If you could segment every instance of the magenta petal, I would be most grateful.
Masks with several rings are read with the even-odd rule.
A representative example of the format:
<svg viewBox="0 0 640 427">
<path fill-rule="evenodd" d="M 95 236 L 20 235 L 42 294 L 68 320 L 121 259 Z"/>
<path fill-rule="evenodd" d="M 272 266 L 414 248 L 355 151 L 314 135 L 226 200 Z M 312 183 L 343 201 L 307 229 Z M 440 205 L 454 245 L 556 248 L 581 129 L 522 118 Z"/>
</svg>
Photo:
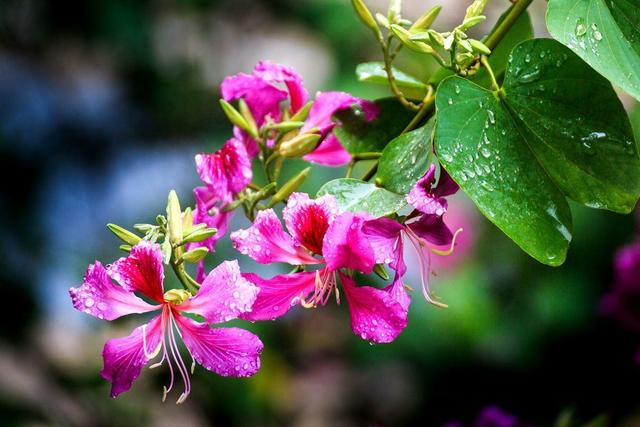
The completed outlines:
<svg viewBox="0 0 640 427">
<path fill-rule="evenodd" d="M 373 220 L 369 220 L 364 222 L 362 229 L 374 251 L 376 263 L 390 264 L 395 257 L 396 249 L 400 239 L 400 233 L 405 227 L 396 221 L 386 217 L 382 217 Z"/>
<path fill-rule="evenodd" d="M 388 343 L 394 341 L 406 326 L 407 322 L 407 310 L 388 292 L 368 286 L 357 287 L 352 279 L 340 273 L 343 288 L 349 307 L 352 329 L 355 334 L 366 340 L 376 343 Z"/>
<path fill-rule="evenodd" d="M 335 218 L 338 212 L 337 203 L 334 197 L 330 195 L 326 195 L 315 199 L 310 199 L 308 195 L 304 193 L 292 193 L 289 197 L 287 204 L 283 211 L 283 216 L 287 229 L 297 243 L 317 254 L 321 254 L 323 239 L 330 224 Z"/>
<path fill-rule="evenodd" d="M 413 187 L 406 197 L 407 202 L 420 211 L 426 214 L 444 215 L 448 207 L 448 203 L 445 197 L 456 193 L 459 187 L 451 178 L 443 168 L 440 169 L 440 176 L 437 187 L 433 187 L 435 183 L 435 171 L 436 167 L 432 164 L 427 172 Z"/>
<path fill-rule="evenodd" d="M 220 209 L 224 206 L 224 203 L 216 197 L 209 187 L 197 187 L 193 190 L 196 202 L 196 207 L 193 212 L 193 224 L 206 224 L 207 227 L 217 229 L 217 233 L 204 241 L 187 244 L 187 250 L 199 247 L 206 247 L 211 252 L 215 252 L 215 248 L 218 241 L 225 236 L 230 221 L 233 216 L 234 212 L 230 211 L 225 212 Z"/>
<path fill-rule="evenodd" d="M 282 316 L 288 312 L 291 307 L 297 305 L 315 289 L 315 280 L 316 272 L 301 272 L 298 273 L 276 276 L 270 279 L 264 279 L 254 274 L 244 274 L 245 278 L 260 288 L 258 295 L 251 312 L 244 313 L 240 317 L 244 319 L 252 321 L 263 320 L 272 320 Z"/>
<path fill-rule="evenodd" d="M 236 318 L 242 313 L 250 311 L 258 293 L 259 289 L 241 276 L 237 260 L 223 262 L 209 273 L 203 281 L 197 294 L 181 305 L 176 306 L 176 310 L 198 314 L 204 317 L 208 323 L 222 323 Z"/>
<path fill-rule="evenodd" d="M 273 82 L 284 83 L 288 90 L 290 98 L 290 108 L 292 113 L 296 112 L 308 101 L 308 93 L 304 87 L 301 76 L 290 67 L 273 63 L 269 61 L 261 61 L 256 66 L 253 73 L 254 75 L 267 81 Z"/>
<path fill-rule="evenodd" d="M 175 319 L 180 330 L 182 339 L 195 361 L 206 369 L 222 376 L 247 377 L 254 375 L 260 369 L 260 360 L 259 356 L 263 348 L 263 344 L 257 336 L 246 330 L 238 328 L 211 328 L 206 324 L 198 323 L 193 320 L 177 314 Z"/>
<path fill-rule="evenodd" d="M 252 159 L 259 153 L 260 149 L 258 143 L 252 138 L 248 134 L 248 133 L 236 126 L 233 126 L 233 132 L 234 138 L 238 140 L 243 142 L 247 151 L 249 158 Z"/>
<path fill-rule="evenodd" d="M 413 232 L 421 238 L 435 245 L 442 246 L 451 244 L 454 235 L 445 223 L 442 216 L 435 214 L 428 215 L 426 214 L 420 217 L 415 221 L 408 224 L 407 225 Z"/>
<path fill-rule="evenodd" d="M 137 244 L 132 248 L 129 256 L 121 258 L 108 267 L 108 274 L 115 280 L 123 286 L 126 290 L 140 292 L 146 296 L 160 303 L 164 303 L 163 290 L 163 282 L 164 276 L 162 252 L 159 245 L 143 240 Z"/>
<path fill-rule="evenodd" d="M 349 163 L 352 159 L 351 155 L 341 144 L 334 134 L 330 134 L 325 138 L 315 150 L 310 153 L 303 156 L 303 160 L 313 163 L 328 166 L 342 166 Z"/>
<path fill-rule="evenodd" d="M 287 98 L 287 92 L 276 87 L 272 84 L 264 79 L 258 76 L 240 73 L 233 76 L 226 77 L 221 85 L 221 89 L 222 97 L 227 101 L 236 100 L 242 98 L 246 101 L 258 126 L 263 125 L 268 115 L 277 122 L 280 118 L 280 103 Z"/>
<path fill-rule="evenodd" d="M 108 276 L 107 271 L 100 262 L 96 261 L 95 263 L 89 266 L 85 275 L 83 283 L 79 288 L 71 288 L 69 291 L 74 308 L 101 319 L 112 320 L 128 314 L 149 312 L 160 308 L 160 306 L 150 305 L 136 296 L 133 292 L 126 290 L 112 281 Z"/>
<path fill-rule="evenodd" d="M 362 231 L 362 227 L 365 220 L 360 216 L 346 212 L 339 215 L 331 224 L 325 236 L 323 244 L 323 256 L 329 269 L 336 270 L 343 268 L 355 269 L 364 273 L 370 273 L 375 265 L 375 256 L 374 251 L 366 236 Z"/>
<path fill-rule="evenodd" d="M 142 368 L 149 360 L 145 353 L 144 344 L 146 340 L 146 354 L 154 353 L 160 344 L 163 337 L 162 316 L 157 316 L 145 325 L 137 328 L 127 337 L 111 339 L 106 342 L 103 351 L 104 367 L 100 373 L 102 377 L 112 383 L 111 396 L 115 397 L 131 388 L 132 384 L 139 376 Z M 142 338 L 145 333 L 145 339 Z"/>
<path fill-rule="evenodd" d="M 216 152 L 211 154 L 199 154 L 195 156 L 196 167 L 202 181 L 210 187 L 210 189 L 217 198 L 227 202 L 233 199 L 233 196 L 243 190 L 250 182 L 252 178 L 252 171 L 251 160 L 243 142 L 233 138 L 226 142 L 224 146 Z"/>
<path fill-rule="evenodd" d="M 403 245 L 403 241 L 401 237 L 397 243 L 398 243 L 393 256 L 393 260 L 389 265 L 395 270 L 395 274 L 393 283 L 384 289 L 391 295 L 394 300 L 398 301 L 405 310 L 408 310 L 410 302 L 410 298 L 404 286 L 403 277 L 406 272 L 406 266 L 404 262 Z"/>
<path fill-rule="evenodd" d="M 348 93 L 342 92 L 319 92 L 316 96 L 315 100 L 305 123 L 301 131 L 305 131 L 314 128 L 318 128 L 323 135 L 327 134 L 335 125 L 332 118 L 337 111 L 350 108 L 354 105 L 358 105 L 362 106 L 366 120 L 373 120 L 378 114 L 374 103 L 372 106 L 370 101 L 365 101 Z"/>
<path fill-rule="evenodd" d="M 295 265 L 302 264 L 317 264 L 319 261 L 311 256 L 301 247 L 295 243 L 291 237 L 283 230 L 282 225 L 272 209 L 267 209 L 258 213 L 251 227 L 233 232 L 230 237 L 234 247 L 243 254 L 249 256 L 259 263 L 266 264 L 277 262 L 282 262 Z"/>
</svg>

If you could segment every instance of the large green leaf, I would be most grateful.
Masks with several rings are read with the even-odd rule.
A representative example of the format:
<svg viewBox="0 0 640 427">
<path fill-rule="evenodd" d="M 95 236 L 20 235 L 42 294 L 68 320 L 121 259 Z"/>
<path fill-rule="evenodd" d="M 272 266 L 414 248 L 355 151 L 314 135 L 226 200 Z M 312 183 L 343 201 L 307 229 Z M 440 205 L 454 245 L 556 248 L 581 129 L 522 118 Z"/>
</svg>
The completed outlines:
<svg viewBox="0 0 640 427">
<path fill-rule="evenodd" d="M 381 84 L 388 86 L 388 79 L 386 70 L 383 62 L 368 62 L 359 64 L 356 68 L 356 74 L 359 81 L 370 83 Z M 427 89 L 427 85 L 418 79 L 404 72 L 392 67 L 394 78 L 398 87 L 410 91 L 413 97 L 422 99 L 426 95 Z"/>
<path fill-rule="evenodd" d="M 383 188 L 378 187 L 374 184 L 351 178 L 342 178 L 330 181 L 321 187 L 317 194 L 319 196 L 330 194 L 336 198 L 339 207 L 341 211 L 347 211 L 355 213 L 362 212 L 366 212 L 376 217 L 392 214 L 406 205 L 404 196 L 393 193 Z"/>
<path fill-rule="evenodd" d="M 559 265 L 564 261 L 571 236 L 571 217 L 565 195 L 585 205 L 621 212 L 630 212 L 640 194 L 640 160 L 627 115 L 610 84 L 570 51 L 555 41 L 542 39 L 524 42 L 513 50 L 501 93 L 492 92 L 459 77 L 450 77 L 440 85 L 436 98 L 437 118 L 435 140 L 438 156 L 446 169 L 486 216 L 535 259 L 550 265 Z"/>
<path fill-rule="evenodd" d="M 507 62 L 509 54 L 515 46 L 523 41 L 533 38 L 533 29 L 530 17 L 528 13 L 523 13 L 505 35 L 501 41 L 493 50 L 489 57 L 489 61 L 493 71 L 497 76 L 501 76 L 507 67 Z M 482 86 L 488 87 L 491 83 L 489 75 L 483 67 L 474 75 L 469 79 Z M 441 68 L 430 78 L 429 82 L 435 84 L 454 73 L 444 68 Z M 506 11 L 500 18 L 498 22 L 501 22 L 510 11 Z"/>
<path fill-rule="evenodd" d="M 380 158 L 376 181 L 380 185 L 396 193 L 405 194 L 410 191 L 413 186 L 426 172 L 431 162 L 432 154 L 432 133 L 435 120 L 432 119 L 422 127 L 397 137 L 386 146 Z"/>
<path fill-rule="evenodd" d="M 550 0 L 547 13 L 547 25 L 552 36 L 568 47 L 604 76 L 640 101 L 640 0 Z"/>
<path fill-rule="evenodd" d="M 375 120 L 368 122 L 360 112 L 348 109 L 338 112 L 335 116 L 341 125 L 334 129 L 334 133 L 349 152 L 353 154 L 368 152 L 381 152 L 389 141 L 401 133 L 415 115 L 406 109 L 394 98 L 386 98 L 375 101 L 381 111 Z"/>
</svg>

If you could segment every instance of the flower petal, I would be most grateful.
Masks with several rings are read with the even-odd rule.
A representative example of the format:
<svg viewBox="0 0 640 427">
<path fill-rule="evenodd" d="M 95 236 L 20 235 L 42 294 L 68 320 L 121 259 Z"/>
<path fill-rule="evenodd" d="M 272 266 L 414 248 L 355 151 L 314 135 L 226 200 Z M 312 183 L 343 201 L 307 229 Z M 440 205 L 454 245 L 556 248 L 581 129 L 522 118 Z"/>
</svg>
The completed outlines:
<svg viewBox="0 0 640 427">
<path fill-rule="evenodd" d="M 112 320 L 116 319 L 124 315 L 136 313 L 143 313 L 155 310 L 159 308 L 159 306 L 150 305 L 138 297 L 132 292 L 123 288 L 112 281 L 108 276 L 107 271 L 100 262 L 96 261 L 95 263 L 89 266 L 85 275 L 83 283 L 79 288 L 71 288 L 69 291 L 74 308 L 101 319 Z"/>
<path fill-rule="evenodd" d="M 204 223 L 207 227 L 217 229 L 217 233 L 205 240 L 187 244 L 187 251 L 199 247 L 206 247 L 210 252 L 214 252 L 217 242 L 225 236 L 230 221 L 234 214 L 233 210 L 225 212 L 221 210 L 224 205 L 215 195 L 209 187 L 198 187 L 194 189 L 194 194 L 196 202 L 196 207 L 193 212 L 193 224 L 199 224 Z"/>
<path fill-rule="evenodd" d="M 341 166 L 350 162 L 352 158 L 350 153 L 344 148 L 334 134 L 330 134 L 322 141 L 314 151 L 302 157 L 305 161 L 326 166 Z"/>
<path fill-rule="evenodd" d="M 301 76 L 290 67 L 273 63 L 269 61 L 261 61 L 256 66 L 253 73 L 254 75 L 267 81 L 273 82 L 284 83 L 288 89 L 290 100 L 290 108 L 292 113 L 296 113 L 308 100 L 308 93 L 304 87 Z"/>
<path fill-rule="evenodd" d="M 230 101 L 242 98 L 247 103 L 258 126 L 263 125 L 268 115 L 275 121 L 279 121 L 280 117 L 280 103 L 287 98 L 287 92 L 276 87 L 266 80 L 258 76 L 240 73 L 233 76 L 226 77 L 221 85 L 221 91 L 223 99 Z"/>
<path fill-rule="evenodd" d="M 204 280 L 197 294 L 176 308 L 179 311 L 195 313 L 204 317 L 208 323 L 221 323 L 237 318 L 240 314 L 250 311 L 258 293 L 259 289 L 241 276 L 237 260 L 223 262 L 209 273 Z"/>
<path fill-rule="evenodd" d="M 368 286 L 358 287 L 352 279 L 340 273 L 343 288 L 349 307 L 352 329 L 355 334 L 366 340 L 377 343 L 388 343 L 394 341 L 406 326 L 407 322 L 407 310 L 403 308 L 399 302 L 395 300 L 389 292 Z"/>
<path fill-rule="evenodd" d="M 322 243 L 326 232 L 330 224 L 335 218 L 338 212 L 337 203 L 334 197 L 330 195 L 326 195 L 315 199 L 310 199 L 308 195 L 304 193 L 294 193 L 289 196 L 287 205 L 283 210 L 283 218 L 289 232 L 297 243 L 317 254 L 322 254 Z"/>
<path fill-rule="evenodd" d="M 254 375 L 260 369 L 260 360 L 259 356 L 263 348 L 263 344 L 257 336 L 246 330 L 238 328 L 211 328 L 206 324 L 200 323 L 180 315 L 176 315 L 175 319 L 180 330 L 182 339 L 195 361 L 208 370 L 222 376 L 247 377 Z"/>
<path fill-rule="evenodd" d="M 139 376 L 143 365 L 149 361 L 147 354 L 152 353 L 157 349 L 163 337 L 162 316 L 157 316 L 145 325 L 137 328 L 127 337 L 111 339 L 106 342 L 103 351 L 104 367 L 100 373 L 102 377 L 112 383 L 111 396 L 115 397 L 131 388 L 132 384 Z M 146 342 L 146 352 L 144 347 Z"/>
<path fill-rule="evenodd" d="M 435 245 L 439 246 L 450 245 L 454 235 L 445 223 L 442 216 L 435 214 L 424 214 L 415 221 L 408 224 L 407 225 L 413 232 L 421 238 Z"/>
<path fill-rule="evenodd" d="M 337 217 L 330 225 L 323 242 L 323 256 L 326 262 L 327 266 L 330 270 L 337 270 L 341 268 L 348 268 L 357 270 L 367 274 L 371 272 L 375 264 L 375 258 L 374 251 L 366 236 L 362 231 L 362 227 L 365 220 L 363 217 L 348 212 L 344 212 Z"/>
<path fill-rule="evenodd" d="M 385 217 L 381 217 L 376 219 L 365 221 L 362 228 L 363 233 L 365 234 L 374 251 L 376 263 L 390 264 L 394 258 L 401 231 L 404 229 L 404 226 L 396 221 Z"/>
<path fill-rule="evenodd" d="M 201 180 L 210 187 L 211 192 L 218 198 L 226 202 L 232 201 L 233 196 L 241 191 L 248 185 L 252 178 L 252 173 L 251 160 L 243 142 L 233 138 L 226 142 L 224 146 L 216 152 L 211 154 L 199 154 L 195 156 L 196 167 Z"/>
<path fill-rule="evenodd" d="M 444 215 L 448 207 L 448 203 L 445 197 L 456 193 L 459 187 L 452 179 L 443 168 L 440 168 L 440 177 L 436 188 L 434 187 L 435 181 L 435 171 L 436 167 L 433 163 L 427 172 L 413 187 L 406 197 L 407 202 L 420 211 L 426 214 Z"/>
<path fill-rule="evenodd" d="M 291 237 L 283 230 L 282 225 L 272 209 L 267 209 L 258 213 L 253 223 L 249 228 L 236 231 L 231 233 L 230 237 L 234 247 L 243 254 L 249 256 L 259 263 L 266 264 L 277 262 L 282 262 L 295 265 L 302 264 L 316 264 L 320 262 L 307 253 L 304 249 L 295 243 Z"/>
<path fill-rule="evenodd" d="M 249 273 L 244 275 L 245 278 L 260 288 L 258 295 L 251 312 L 244 313 L 240 317 L 244 319 L 252 321 L 261 320 L 272 320 L 282 316 L 288 312 L 290 308 L 298 304 L 315 289 L 315 282 L 316 272 L 301 272 L 291 274 L 279 275 L 269 279 L 264 279 L 257 275 Z"/>
<path fill-rule="evenodd" d="M 164 276 L 162 252 L 159 245 L 143 240 L 137 244 L 132 248 L 129 256 L 121 258 L 108 267 L 108 275 L 122 285 L 126 290 L 140 292 L 146 296 L 160 303 L 164 303 L 163 292 L 163 282 Z"/>
<path fill-rule="evenodd" d="M 314 128 L 319 128 L 322 135 L 325 135 L 332 130 L 335 125 L 332 118 L 337 111 L 350 108 L 354 105 L 359 105 L 363 110 L 366 119 L 371 122 L 378 114 L 377 106 L 373 102 L 360 99 L 348 93 L 342 92 L 317 92 L 315 100 L 303 127 L 302 126 L 301 132 Z"/>
</svg>

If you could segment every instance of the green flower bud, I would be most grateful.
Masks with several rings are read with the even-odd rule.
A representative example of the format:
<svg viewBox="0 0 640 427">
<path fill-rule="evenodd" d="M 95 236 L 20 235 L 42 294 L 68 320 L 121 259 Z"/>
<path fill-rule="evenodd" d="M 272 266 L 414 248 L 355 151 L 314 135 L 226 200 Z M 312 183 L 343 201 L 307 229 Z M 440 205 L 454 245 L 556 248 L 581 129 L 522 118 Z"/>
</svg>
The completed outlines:
<svg viewBox="0 0 640 427">
<path fill-rule="evenodd" d="M 473 2 L 467 9 L 465 17 L 465 20 L 469 18 L 475 17 L 479 15 L 481 15 L 485 8 L 487 3 L 487 0 L 474 0 Z"/>
<path fill-rule="evenodd" d="M 402 0 L 391 0 L 389 6 L 387 14 L 388 20 L 391 22 L 396 22 L 398 18 L 399 18 L 401 14 Z"/>
<path fill-rule="evenodd" d="M 436 51 L 430 46 L 424 43 L 411 40 L 411 33 L 403 27 L 394 24 L 390 27 L 395 36 L 407 47 L 413 50 L 418 52 L 428 54 L 432 54 Z"/>
<path fill-rule="evenodd" d="M 468 52 L 473 52 L 474 50 L 472 46 L 468 40 L 459 40 L 458 43 L 460 47 L 461 47 Z"/>
<path fill-rule="evenodd" d="M 217 229 L 213 228 L 205 228 L 203 229 L 199 229 L 192 232 L 183 238 L 183 242 L 186 243 L 200 242 L 205 240 L 210 237 L 211 237 L 217 233 Z"/>
<path fill-rule="evenodd" d="M 274 195 L 268 205 L 268 207 L 273 207 L 278 203 L 287 199 L 291 193 L 295 192 L 299 187 L 305 180 L 309 173 L 312 168 L 308 167 L 303 170 L 290 180 L 282 186 L 280 190 Z"/>
<path fill-rule="evenodd" d="M 428 31 L 419 31 L 411 34 L 410 39 L 413 41 L 418 41 L 428 43 L 432 40 Z"/>
<path fill-rule="evenodd" d="M 126 252 L 130 252 L 132 248 L 130 245 L 121 245 L 120 244 L 119 249 Z"/>
<path fill-rule="evenodd" d="M 313 101 L 309 101 L 304 105 L 292 116 L 288 119 L 288 121 L 295 122 L 304 122 L 307 118 L 310 110 L 313 104 Z"/>
<path fill-rule="evenodd" d="M 258 130 L 256 122 L 245 100 L 241 98 L 239 101 L 239 106 L 240 112 L 242 116 L 245 120 L 247 124 L 249 129 L 248 133 L 255 138 L 258 136 Z"/>
<path fill-rule="evenodd" d="M 278 149 L 278 153 L 283 157 L 288 158 L 297 158 L 309 153 L 315 149 L 321 137 L 321 135 L 314 133 L 304 133 L 281 143 Z"/>
<path fill-rule="evenodd" d="M 198 247 L 186 252 L 182 255 L 182 259 L 186 262 L 192 263 L 196 263 L 200 261 L 205 258 L 209 251 L 206 247 Z"/>
<path fill-rule="evenodd" d="M 230 122 L 235 125 L 249 133 L 256 138 L 258 132 L 252 133 L 252 129 L 241 113 L 236 110 L 231 104 L 221 98 L 219 101 L 223 111 L 227 117 Z"/>
<path fill-rule="evenodd" d="M 480 16 L 476 16 L 465 19 L 459 28 L 463 30 L 465 30 L 474 26 L 486 20 L 486 17 L 482 15 L 478 15 Z"/>
<path fill-rule="evenodd" d="M 415 21 L 409 30 L 414 30 L 425 29 L 430 28 L 442 9 L 442 6 L 435 6 Z"/>
<path fill-rule="evenodd" d="M 469 39 L 469 42 L 473 48 L 475 52 L 477 52 L 481 54 L 488 55 L 491 53 L 491 49 L 488 48 L 485 44 L 478 40 L 473 39 Z"/>
<path fill-rule="evenodd" d="M 466 68 L 468 66 L 474 61 L 475 57 L 475 55 L 471 53 L 466 52 L 464 53 L 460 53 L 456 55 L 455 60 L 458 65 L 462 68 Z"/>
<path fill-rule="evenodd" d="M 352 4 L 356 12 L 364 24 L 372 30 L 377 33 L 379 33 L 379 29 L 374 18 L 370 11 L 365 4 L 363 0 L 352 0 Z"/>
<path fill-rule="evenodd" d="M 443 47 L 445 43 L 445 39 L 443 35 L 440 33 L 434 30 L 429 29 L 427 32 L 428 32 L 430 37 L 432 41 L 438 45 L 438 46 Z"/>
<path fill-rule="evenodd" d="M 375 16 L 378 23 L 381 26 L 387 29 L 389 28 L 390 23 L 388 19 L 383 15 L 377 12 Z"/>
<path fill-rule="evenodd" d="M 388 273 L 383 264 L 376 264 L 373 269 L 374 273 L 384 280 L 389 280 L 390 277 L 389 277 Z"/>
<path fill-rule="evenodd" d="M 270 124 L 265 127 L 269 130 L 274 130 L 285 133 L 294 130 L 298 129 L 305 125 L 303 121 L 286 121 L 278 123 Z"/>
<path fill-rule="evenodd" d="M 142 238 L 131 232 L 115 224 L 111 223 L 107 224 L 107 228 L 121 240 L 132 247 L 142 240 Z"/>
<path fill-rule="evenodd" d="M 167 216 L 169 236 L 169 241 L 174 245 L 178 245 L 182 240 L 183 235 L 182 218 L 182 214 L 178 197 L 175 191 L 171 190 L 168 197 L 167 212 Z"/>
</svg>

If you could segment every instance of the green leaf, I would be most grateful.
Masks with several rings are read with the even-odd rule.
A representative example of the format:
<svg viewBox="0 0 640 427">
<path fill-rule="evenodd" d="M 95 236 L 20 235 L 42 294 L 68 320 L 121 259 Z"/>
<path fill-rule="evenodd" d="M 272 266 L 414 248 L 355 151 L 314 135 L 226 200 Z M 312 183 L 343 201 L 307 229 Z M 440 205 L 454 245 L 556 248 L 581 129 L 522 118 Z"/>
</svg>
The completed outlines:
<svg viewBox="0 0 640 427">
<path fill-rule="evenodd" d="M 548 29 L 554 38 L 567 46 L 601 74 L 640 101 L 640 29 L 640 2 L 636 0 L 550 0 L 546 17 Z"/>
<path fill-rule="evenodd" d="M 336 198 L 339 207 L 341 211 L 348 211 L 353 213 L 366 212 L 375 217 L 385 216 L 393 213 L 405 206 L 404 196 L 393 193 L 383 188 L 378 187 L 374 184 L 351 178 L 342 178 L 330 181 L 321 187 L 317 194 L 319 196 L 330 194 Z"/>
<path fill-rule="evenodd" d="M 335 116 L 341 124 L 334 129 L 334 133 L 346 149 L 352 154 L 367 152 L 381 152 L 387 144 L 391 140 L 401 133 L 411 120 L 414 114 L 406 109 L 394 98 L 386 98 L 375 101 L 380 110 L 378 117 L 369 123 L 363 115 L 353 110 L 345 110 L 338 112 Z"/>
<path fill-rule="evenodd" d="M 505 77 L 503 89 L 499 94 L 485 89 L 459 77 L 451 77 L 442 82 L 437 93 L 436 151 L 445 168 L 485 215 L 534 258 L 548 265 L 559 265 L 564 261 L 571 237 L 572 222 L 566 196 L 586 205 L 621 212 L 630 212 L 640 195 L 640 159 L 627 116 L 611 85 L 566 48 L 554 41 L 541 39 L 524 42 L 514 49 Z"/>
<path fill-rule="evenodd" d="M 435 120 L 429 120 L 427 124 L 415 130 L 399 136 L 389 143 L 385 148 L 381 156 L 375 183 L 398 194 L 406 194 L 426 172 L 432 160 L 432 135 Z"/>
<path fill-rule="evenodd" d="M 378 84 L 388 85 L 388 79 L 384 64 L 383 62 L 367 62 L 359 64 L 356 68 L 356 74 L 359 81 Z M 399 70 L 394 67 L 392 67 L 394 78 L 398 87 L 411 90 L 413 95 L 422 99 L 426 94 L 427 90 L 427 85 L 418 79 Z"/>
<path fill-rule="evenodd" d="M 513 48 L 520 43 L 533 38 L 533 29 L 530 17 L 528 13 L 523 13 L 510 29 L 498 45 L 493 49 L 488 61 L 497 77 L 501 76 L 504 72 L 506 68 L 509 55 Z M 469 79 L 484 87 L 489 87 L 491 83 L 490 77 L 483 67 L 473 76 Z M 430 78 L 429 82 L 436 84 L 454 73 L 446 69 L 441 68 Z M 498 22 L 502 21 L 509 11 L 506 11 L 500 18 Z"/>
</svg>

